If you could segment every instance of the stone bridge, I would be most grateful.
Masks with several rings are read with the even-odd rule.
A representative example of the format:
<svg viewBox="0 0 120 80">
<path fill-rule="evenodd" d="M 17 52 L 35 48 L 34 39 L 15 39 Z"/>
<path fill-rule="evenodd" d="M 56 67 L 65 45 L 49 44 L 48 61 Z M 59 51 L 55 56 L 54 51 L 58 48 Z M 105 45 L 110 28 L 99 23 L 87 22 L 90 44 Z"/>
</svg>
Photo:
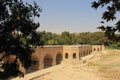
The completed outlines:
<svg viewBox="0 0 120 80">
<path fill-rule="evenodd" d="M 35 51 L 35 53 L 33 53 L 32 58 L 36 63 L 33 65 L 32 66 L 30 69 L 32 70 L 36 70 L 45 68 L 59 64 L 62 62 L 66 61 L 70 61 L 72 60 L 77 61 L 81 60 L 81 58 L 91 54 L 91 53 L 97 51 L 95 52 L 99 52 L 105 49 L 106 48 L 102 45 L 65 45 L 67 46 L 59 45 L 46 45 L 42 47 L 38 46 Z"/>
</svg>

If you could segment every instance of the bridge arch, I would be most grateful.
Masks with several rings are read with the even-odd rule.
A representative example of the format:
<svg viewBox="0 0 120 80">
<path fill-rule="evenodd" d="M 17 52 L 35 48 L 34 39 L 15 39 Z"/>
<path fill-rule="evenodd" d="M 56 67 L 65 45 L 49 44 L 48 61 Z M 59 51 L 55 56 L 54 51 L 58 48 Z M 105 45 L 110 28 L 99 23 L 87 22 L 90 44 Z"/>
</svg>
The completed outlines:
<svg viewBox="0 0 120 80">
<path fill-rule="evenodd" d="M 44 58 L 44 63 L 43 61 L 44 65 L 44 68 L 47 68 L 52 66 L 53 64 L 53 56 L 49 54 L 46 54 Z"/>
<path fill-rule="evenodd" d="M 56 65 L 61 63 L 62 59 L 62 57 L 63 57 L 61 52 L 58 52 L 56 56 Z"/>
<path fill-rule="evenodd" d="M 98 47 L 97 51 L 101 50 L 99 49 Z"/>
<path fill-rule="evenodd" d="M 89 50 L 89 56 L 91 54 L 91 50 Z"/>
</svg>

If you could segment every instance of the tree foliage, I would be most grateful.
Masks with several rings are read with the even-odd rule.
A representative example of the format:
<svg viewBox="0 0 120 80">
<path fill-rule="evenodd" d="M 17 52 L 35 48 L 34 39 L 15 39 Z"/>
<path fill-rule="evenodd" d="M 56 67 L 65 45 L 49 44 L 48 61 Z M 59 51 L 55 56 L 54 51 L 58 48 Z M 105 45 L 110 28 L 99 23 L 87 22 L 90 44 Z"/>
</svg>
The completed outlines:
<svg viewBox="0 0 120 80">
<path fill-rule="evenodd" d="M 41 42 L 45 45 L 104 45 L 108 47 L 109 48 L 116 49 L 120 49 L 119 46 L 120 43 L 115 41 L 112 41 L 110 40 L 106 37 L 104 32 L 85 32 L 75 33 L 71 33 L 67 31 L 65 31 L 60 34 L 48 32 L 43 31 L 39 32 L 41 31 L 37 32 L 36 33 L 42 36 L 39 37 L 40 41 L 36 41 L 34 45 L 42 44 L 41 43 Z M 120 36 L 119 34 L 115 34 L 119 36 Z"/>
<path fill-rule="evenodd" d="M 42 35 L 40 39 L 42 40 L 45 45 L 74 45 L 78 44 L 85 45 L 103 45 L 101 44 L 107 45 L 111 44 L 111 41 L 107 39 L 107 38 L 104 33 L 105 32 L 86 32 L 76 33 L 72 33 L 65 31 L 60 34 L 57 34 L 43 31 L 41 32 L 36 32 Z"/>
<path fill-rule="evenodd" d="M 4 62 L 1 64 L 0 65 L 0 78 L 7 78 L 11 76 L 21 76 L 25 75 L 22 73 L 24 73 L 23 69 L 28 69 L 31 65 L 32 61 L 31 59 L 31 55 L 33 52 L 33 50 L 30 45 L 33 45 L 30 43 L 34 42 L 33 36 L 35 36 L 35 32 L 38 27 L 39 27 L 39 23 L 37 23 L 35 22 L 35 18 L 40 16 L 41 9 L 34 1 L 34 4 L 33 5 L 26 3 L 21 0 L 0 0 L 0 62 Z M 12 62 L 9 61 L 11 60 Z M 20 69 L 23 68 L 22 70 Z"/>
<path fill-rule="evenodd" d="M 110 39 L 116 41 L 120 41 L 120 36 L 119 36 L 115 34 L 116 32 L 119 33 L 120 31 L 120 22 L 119 18 L 120 10 L 120 0 L 97 0 L 99 1 L 94 1 L 92 4 L 92 8 L 97 9 L 99 7 L 103 7 L 101 8 L 105 7 L 106 8 L 106 12 L 105 10 L 102 16 L 103 21 L 100 22 L 104 24 L 106 20 L 106 22 L 108 22 L 112 21 L 116 22 L 114 26 L 109 26 L 111 25 L 105 26 L 103 25 L 99 27 L 98 28 L 104 31 L 105 31 L 106 36 Z"/>
</svg>

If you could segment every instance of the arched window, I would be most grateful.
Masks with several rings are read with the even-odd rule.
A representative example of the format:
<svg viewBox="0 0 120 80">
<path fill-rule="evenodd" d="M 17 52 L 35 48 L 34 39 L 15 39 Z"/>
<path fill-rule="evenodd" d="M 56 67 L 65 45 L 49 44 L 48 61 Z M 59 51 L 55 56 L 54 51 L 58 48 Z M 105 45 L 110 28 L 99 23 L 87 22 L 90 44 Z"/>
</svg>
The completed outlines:
<svg viewBox="0 0 120 80">
<path fill-rule="evenodd" d="M 94 50 L 95 51 L 96 51 L 95 47 Z"/>
<path fill-rule="evenodd" d="M 65 58 L 68 59 L 68 53 L 65 53 Z"/>
<path fill-rule="evenodd" d="M 76 59 L 76 53 L 73 54 L 73 59 Z"/>
</svg>

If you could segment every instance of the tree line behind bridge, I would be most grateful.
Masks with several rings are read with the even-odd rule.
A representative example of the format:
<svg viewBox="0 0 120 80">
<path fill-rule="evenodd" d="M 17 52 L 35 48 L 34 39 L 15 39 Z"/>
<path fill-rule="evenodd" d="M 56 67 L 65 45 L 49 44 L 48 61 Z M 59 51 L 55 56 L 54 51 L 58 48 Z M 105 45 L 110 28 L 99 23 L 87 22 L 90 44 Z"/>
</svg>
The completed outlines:
<svg viewBox="0 0 120 80">
<path fill-rule="evenodd" d="M 65 31 L 60 34 L 49 32 L 41 31 L 36 32 L 36 34 L 38 34 L 33 37 L 35 38 L 33 44 L 34 45 L 42 45 L 40 44 L 49 45 L 75 45 L 79 44 L 84 45 L 104 45 L 108 47 L 109 48 L 113 48 L 120 49 L 120 44 L 119 42 L 115 42 L 114 40 L 114 42 L 110 40 L 105 36 L 104 32 L 85 32 L 75 33 L 71 33 L 67 31 Z"/>
</svg>

